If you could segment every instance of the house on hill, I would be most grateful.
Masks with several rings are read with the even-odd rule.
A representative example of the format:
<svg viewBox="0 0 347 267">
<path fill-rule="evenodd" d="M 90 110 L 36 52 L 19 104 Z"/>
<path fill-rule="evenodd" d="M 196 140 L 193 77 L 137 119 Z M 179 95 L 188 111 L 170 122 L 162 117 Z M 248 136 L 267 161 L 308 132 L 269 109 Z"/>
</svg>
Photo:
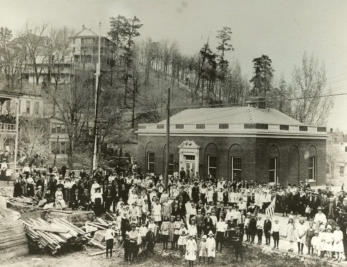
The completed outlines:
<svg viewBox="0 0 347 267">
<path fill-rule="evenodd" d="M 169 173 L 177 172 L 183 168 L 188 175 L 203 178 L 210 176 L 217 178 L 223 177 L 235 181 L 251 180 L 263 183 L 297 184 L 301 181 L 306 181 L 316 185 L 325 183 L 326 167 L 326 128 L 306 125 L 274 109 L 266 108 L 264 100 L 259 99 L 249 102 L 248 106 L 236 107 L 186 109 L 170 118 L 170 132 Z M 148 172 L 159 174 L 164 173 L 165 167 L 166 141 L 166 120 L 157 123 L 147 124 L 140 124 L 138 131 L 138 141 L 137 160 L 142 169 Z"/>
</svg>

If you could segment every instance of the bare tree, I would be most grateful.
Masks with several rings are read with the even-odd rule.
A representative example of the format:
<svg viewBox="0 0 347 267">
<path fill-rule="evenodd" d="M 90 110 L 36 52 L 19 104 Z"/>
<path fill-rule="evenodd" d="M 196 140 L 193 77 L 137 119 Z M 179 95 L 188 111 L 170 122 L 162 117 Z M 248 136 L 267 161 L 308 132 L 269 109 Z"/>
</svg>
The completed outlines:
<svg viewBox="0 0 347 267">
<path fill-rule="evenodd" d="M 49 132 L 47 124 L 42 120 L 20 120 L 19 143 L 19 150 L 20 154 L 24 155 L 26 159 L 30 161 L 37 155 L 41 157 L 45 157 L 47 158 L 50 152 L 49 149 Z"/>
<path fill-rule="evenodd" d="M 17 38 L 14 37 L 11 30 L 5 27 L 0 27 L 0 70 L 2 70 L 5 76 L 6 83 L 8 88 L 13 89 L 17 86 L 18 81 L 22 82 L 22 74 L 24 70 L 25 66 L 25 50 L 22 45 Z M 20 86 L 22 85 L 20 82 Z"/>
<path fill-rule="evenodd" d="M 300 67 L 295 67 L 293 74 L 292 88 L 294 100 L 292 106 L 293 113 L 292 115 L 301 122 L 314 125 L 324 124 L 333 105 L 333 98 L 322 96 L 332 91 L 327 88 L 327 82 L 325 69 L 323 65 L 318 62 L 313 56 L 309 57 L 304 53 Z"/>
<path fill-rule="evenodd" d="M 22 42 L 25 47 L 29 62 L 32 70 L 35 76 L 35 80 L 37 85 L 39 84 L 41 75 L 45 67 L 42 63 L 46 63 L 47 59 L 46 53 L 47 37 L 45 37 L 46 32 L 48 25 L 43 23 L 43 25 L 30 28 L 27 23 L 25 30 L 20 36 Z"/>
<path fill-rule="evenodd" d="M 43 88 L 48 96 L 49 100 L 56 106 L 57 110 L 56 117 L 63 121 L 66 128 L 69 139 L 69 146 L 67 150 L 68 154 L 68 162 L 69 168 L 73 168 L 73 157 L 76 147 L 85 140 L 84 137 L 88 136 L 89 132 L 89 128 L 88 123 L 91 119 L 94 100 L 94 80 L 93 75 L 89 72 L 84 71 L 74 72 L 73 81 L 68 85 L 62 85 L 59 91 L 55 92 L 48 87 Z"/>
</svg>

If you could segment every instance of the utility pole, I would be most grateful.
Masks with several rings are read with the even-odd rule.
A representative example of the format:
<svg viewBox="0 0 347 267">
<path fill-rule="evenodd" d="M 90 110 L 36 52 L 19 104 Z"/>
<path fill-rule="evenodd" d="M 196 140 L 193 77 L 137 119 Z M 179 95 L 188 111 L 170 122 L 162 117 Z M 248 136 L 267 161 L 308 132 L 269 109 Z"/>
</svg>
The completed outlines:
<svg viewBox="0 0 347 267">
<path fill-rule="evenodd" d="M 94 130 L 94 149 L 93 154 L 92 171 L 96 170 L 97 168 L 97 157 L 98 139 L 97 123 L 98 119 L 98 108 L 99 88 L 100 67 L 101 62 L 100 61 L 100 54 L 101 38 L 100 33 L 101 35 L 101 22 L 99 22 L 99 26 L 98 45 L 98 61 L 96 65 L 95 82 L 95 111 Z"/>
<path fill-rule="evenodd" d="M 14 172 L 16 172 L 17 164 L 18 145 L 19 139 L 19 98 L 17 98 L 15 99 L 16 109 L 16 122 L 15 129 L 16 133 L 15 140 L 14 157 Z"/>
<path fill-rule="evenodd" d="M 169 146 L 170 142 L 170 93 L 171 95 L 170 87 L 168 88 L 167 97 L 167 111 L 166 136 L 166 161 L 165 170 L 164 185 L 166 189 L 168 185 L 168 172 L 169 168 L 170 144 Z"/>
<path fill-rule="evenodd" d="M 56 164 L 56 160 L 58 152 L 58 147 L 60 147 L 59 144 L 59 134 L 57 137 L 56 143 L 56 147 L 54 153 L 55 151 L 54 155 L 55 153 L 54 159 L 54 163 L 53 165 L 55 168 Z"/>
</svg>

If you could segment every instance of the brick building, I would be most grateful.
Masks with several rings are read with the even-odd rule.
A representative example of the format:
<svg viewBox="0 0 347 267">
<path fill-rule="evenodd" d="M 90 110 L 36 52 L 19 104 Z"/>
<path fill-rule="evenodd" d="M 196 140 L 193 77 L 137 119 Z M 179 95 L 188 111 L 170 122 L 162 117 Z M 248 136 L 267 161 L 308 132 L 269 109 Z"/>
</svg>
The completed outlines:
<svg viewBox="0 0 347 267">
<path fill-rule="evenodd" d="M 274 109 L 265 108 L 264 104 L 257 102 L 250 102 L 248 107 L 209 108 L 191 109 L 184 110 L 170 118 L 170 142 L 169 173 L 183 169 L 192 174 L 198 173 L 201 178 L 211 175 L 218 178 L 223 177 L 233 180 L 254 180 L 260 182 L 277 182 L 285 185 L 289 183 L 296 184 L 300 181 L 308 181 L 314 184 L 324 184 L 326 177 L 326 127 L 307 126 Z M 137 160 L 142 169 L 158 174 L 164 173 L 165 167 L 166 139 L 166 120 L 153 124 L 139 124 Z"/>
</svg>

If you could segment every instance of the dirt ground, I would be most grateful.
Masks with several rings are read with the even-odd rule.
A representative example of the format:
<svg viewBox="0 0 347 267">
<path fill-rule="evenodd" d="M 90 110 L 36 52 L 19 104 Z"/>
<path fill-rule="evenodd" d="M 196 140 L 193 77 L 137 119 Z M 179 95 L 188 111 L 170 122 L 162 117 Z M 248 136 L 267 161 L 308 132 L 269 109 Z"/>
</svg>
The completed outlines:
<svg viewBox="0 0 347 267">
<path fill-rule="evenodd" d="M 86 250 L 58 256 L 38 255 L 32 255 L 14 259 L 0 263 L 0 266 L 13 267 L 31 266 L 36 267 L 45 267 L 58 266 L 63 267 L 68 266 L 70 267 L 75 266 L 92 267 L 99 266 L 103 267 L 116 266 L 122 266 L 129 265 L 123 261 L 123 251 L 116 252 L 112 259 L 106 259 L 105 255 L 89 256 L 92 251 L 89 247 Z M 272 266 L 291 267 L 306 266 L 310 267 L 317 266 L 329 266 L 328 263 L 317 260 L 310 260 L 310 262 L 305 261 L 302 259 L 294 257 L 289 254 L 283 255 L 273 253 L 273 254 L 264 253 L 260 248 L 254 247 L 244 247 L 244 262 L 236 262 L 233 251 L 229 246 L 223 250 L 223 253 L 218 253 L 214 264 L 208 265 L 209 266 L 244 266 L 251 267 Z M 137 262 L 133 264 L 134 266 L 145 267 L 182 266 L 188 266 L 184 259 L 181 258 L 177 252 L 168 250 L 170 251 L 165 252 L 161 250 L 161 244 L 158 244 L 156 248 L 155 255 L 147 258 L 141 259 Z M 196 262 L 195 266 L 207 266 L 207 264 L 200 264 Z"/>
</svg>

